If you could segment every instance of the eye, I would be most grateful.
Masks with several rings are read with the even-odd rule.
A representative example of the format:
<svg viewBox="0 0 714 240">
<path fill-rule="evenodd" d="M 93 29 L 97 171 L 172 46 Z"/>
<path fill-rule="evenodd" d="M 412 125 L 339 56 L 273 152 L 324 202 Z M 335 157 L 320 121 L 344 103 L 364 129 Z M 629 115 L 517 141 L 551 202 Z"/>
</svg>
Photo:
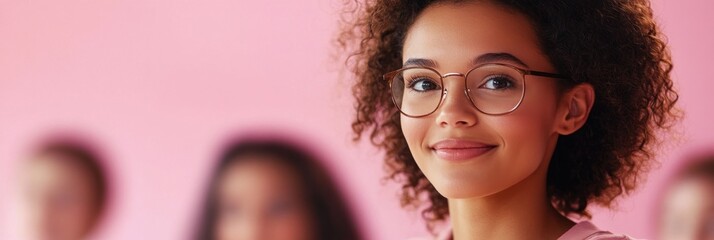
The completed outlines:
<svg viewBox="0 0 714 240">
<path fill-rule="evenodd" d="M 60 207 L 67 207 L 71 206 L 77 202 L 78 201 L 73 194 L 71 194 L 67 192 L 63 192 L 54 196 L 53 195 L 52 202 L 53 204 Z"/>
<path fill-rule="evenodd" d="M 417 77 L 409 81 L 408 88 L 418 92 L 425 92 L 435 90 L 439 90 L 440 88 L 439 84 L 434 80 L 426 77 Z"/>
<path fill-rule="evenodd" d="M 488 76 L 480 87 L 481 88 L 483 88 L 493 90 L 498 90 L 505 89 L 513 87 L 513 82 L 509 77 L 496 75 L 496 76 Z"/>
<path fill-rule="evenodd" d="M 234 218 L 238 218 L 240 217 L 242 213 L 242 209 L 236 204 L 225 204 L 219 206 L 219 216 L 223 218 L 229 219 Z"/>
</svg>

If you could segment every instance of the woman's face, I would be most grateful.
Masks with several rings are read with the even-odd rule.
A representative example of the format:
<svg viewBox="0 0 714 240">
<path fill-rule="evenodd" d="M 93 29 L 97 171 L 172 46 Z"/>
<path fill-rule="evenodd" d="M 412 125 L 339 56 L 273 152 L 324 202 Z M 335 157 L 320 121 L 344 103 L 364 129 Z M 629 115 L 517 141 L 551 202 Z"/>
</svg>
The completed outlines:
<svg viewBox="0 0 714 240">
<path fill-rule="evenodd" d="M 665 198 L 660 230 L 660 239 L 677 240 L 682 239 L 691 239 L 714 240 L 714 188 L 713 184 L 702 179 L 694 178 L 679 181 L 672 186 Z"/>
<path fill-rule="evenodd" d="M 97 220 L 98 210 L 97 192 L 90 173 L 86 168 L 66 154 L 58 153 L 48 153 L 36 157 L 29 162 L 23 175 L 23 201 L 28 222 L 28 230 L 33 239 L 77 240 L 84 239 Z"/>
<path fill-rule="evenodd" d="M 525 80 L 528 86 L 522 103 L 516 110 L 506 115 L 494 116 L 481 113 L 474 107 L 464 92 L 464 79 L 460 76 L 444 77 L 444 87 L 448 93 L 436 112 L 421 118 L 401 116 L 402 130 L 417 164 L 429 180 L 442 195 L 448 198 L 464 198 L 481 197 L 502 191 L 538 172 L 542 175 L 543 185 L 547 165 L 557 140 L 556 121 L 559 112 L 556 79 L 528 75 Z M 491 3 L 477 2 L 456 4 L 434 4 L 423 11 L 408 30 L 403 49 L 403 62 L 421 62 L 412 59 L 426 59 L 433 62 L 433 67 L 442 74 L 454 72 L 465 74 L 477 64 L 486 63 L 505 63 L 525 69 L 549 72 L 556 72 L 538 46 L 536 35 L 527 18 L 519 13 Z"/>
<path fill-rule="evenodd" d="M 314 239 L 314 220 L 304 194 L 305 190 L 296 171 L 281 163 L 269 157 L 257 156 L 241 156 L 248 159 L 242 159 L 233 164 L 229 165 L 218 181 L 218 219 L 215 231 L 218 240 L 301 240 Z"/>
</svg>

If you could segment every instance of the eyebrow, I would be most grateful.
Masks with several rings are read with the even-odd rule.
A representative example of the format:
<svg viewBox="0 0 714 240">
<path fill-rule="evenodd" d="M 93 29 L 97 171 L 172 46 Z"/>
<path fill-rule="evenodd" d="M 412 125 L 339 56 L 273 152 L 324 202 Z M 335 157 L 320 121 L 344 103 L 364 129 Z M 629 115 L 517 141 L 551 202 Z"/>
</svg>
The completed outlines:
<svg viewBox="0 0 714 240">
<path fill-rule="evenodd" d="M 516 64 L 528 68 L 527 64 L 526 64 L 521 60 L 513 55 L 508 53 L 487 53 L 479 56 L 474 59 L 471 63 L 474 66 L 480 65 L 485 63 L 498 62 L 508 62 Z M 403 64 L 404 67 L 414 66 L 423 67 L 430 67 L 435 68 L 439 65 L 434 60 L 422 58 L 408 58 Z"/>
<path fill-rule="evenodd" d="M 475 58 L 472 63 L 474 66 L 486 63 L 497 62 L 508 62 L 523 66 L 524 67 L 528 68 L 528 65 L 523 62 L 523 61 L 511 54 L 507 53 L 486 53 Z"/>
<path fill-rule="evenodd" d="M 434 68 L 438 66 L 436 62 L 433 60 L 421 58 L 408 58 L 403 64 L 404 67 L 410 66 L 429 67 L 430 67 Z"/>
</svg>

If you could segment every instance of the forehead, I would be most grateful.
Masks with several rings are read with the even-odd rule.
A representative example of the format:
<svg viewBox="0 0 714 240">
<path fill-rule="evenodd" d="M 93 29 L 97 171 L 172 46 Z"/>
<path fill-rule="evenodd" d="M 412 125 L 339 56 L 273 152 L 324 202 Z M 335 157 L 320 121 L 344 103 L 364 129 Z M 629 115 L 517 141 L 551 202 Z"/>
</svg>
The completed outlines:
<svg viewBox="0 0 714 240">
<path fill-rule="evenodd" d="M 691 208 L 710 208 L 714 207 L 714 184 L 706 180 L 698 178 L 687 179 L 681 180 L 673 185 L 667 198 L 667 202 L 671 207 L 680 209 Z"/>
<path fill-rule="evenodd" d="M 240 158 L 246 158 L 229 165 L 223 174 L 219 185 L 220 191 L 223 195 L 228 195 L 234 197 L 268 197 L 289 194 L 296 194 L 300 188 L 299 182 L 299 177 L 296 171 L 286 164 L 280 162 L 270 157 L 260 156 L 243 156 Z"/>
<path fill-rule="evenodd" d="M 51 179 L 57 181 L 67 180 L 82 181 L 90 181 L 89 176 L 89 170 L 73 156 L 61 153 L 49 153 L 45 154 L 42 154 L 32 157 L 28 162 L 25 169 L 27 175 L 36 179 L 42 179 L 47 180 Z"/>
<path fill-rule="evenodd" d="M 23 187 L 32 192 L 46 194 L 68 193 L 85 195 L 88 194 L 97 194 L 96 189 L 89 170 L 76 161 L 68 158 L 72 157 L 59 154 L 60 155 L 43 155 L 31 159 L 25 167 L 23 173 Z"/>
<path fill-rule="evenodd" d="M 470 62 L 477 56 L 487 53 L 508 53 L 514 55 L 528 64 L 541 68 L 548 67 L 542 62 L 546 59 L 540 49 L 535 31 L 528 18 L 519 12 L 497 4 L 485 2 L 469 2 L 467 3 L 440 3 L 427 7 L 417 18 L 408 31 L 403 48 L 403 60 L 411 58 L 426 58 L 436 60 L 440 66 L 450 62 L 462 65 Z"/>
</svg>

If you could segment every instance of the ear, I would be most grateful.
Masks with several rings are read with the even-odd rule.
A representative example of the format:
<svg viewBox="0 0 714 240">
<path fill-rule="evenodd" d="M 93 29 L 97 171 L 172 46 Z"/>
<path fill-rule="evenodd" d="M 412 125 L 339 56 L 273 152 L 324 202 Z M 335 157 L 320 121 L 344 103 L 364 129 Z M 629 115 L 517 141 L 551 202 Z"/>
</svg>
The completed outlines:
<svg viewBox="0 0 714 240">
<path fill-rule="evenodd" d="M 594 89 L 592 85 L 588 83 L 581 83 L 568 90 L 561 98 L 558 122 L 556 126 L 556 132 L 562 135 L 568 135 L 574 133 L 584 125 L 588 118 L 590 112 L 594 103 L 595 97 Z"/>
</svg>

